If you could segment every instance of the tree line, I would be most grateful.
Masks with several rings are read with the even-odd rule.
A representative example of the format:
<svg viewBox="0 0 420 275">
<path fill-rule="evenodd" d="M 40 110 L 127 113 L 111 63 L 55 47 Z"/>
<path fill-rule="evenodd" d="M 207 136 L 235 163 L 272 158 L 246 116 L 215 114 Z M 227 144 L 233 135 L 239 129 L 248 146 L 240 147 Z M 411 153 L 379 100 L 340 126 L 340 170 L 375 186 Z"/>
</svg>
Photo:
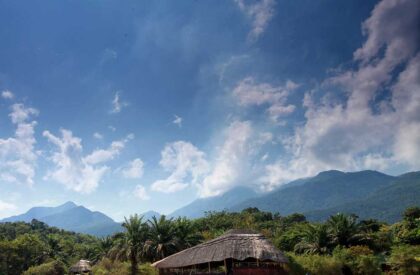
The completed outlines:
<svg viewBox="0 0 420 275">
<path fill-rule="evenodd" d="M 88 259 L 92 262 L 94 274 L 155 274 L 155 270 L 148 264 L 182 250 L 214 238 L 233 228 L 253 229 L 262 233 L 290 258 L 289 268 L 290 274 L 420 274 L 420 208 L 413 207 L 406 210 L 401 221 L 394 224 L 389 224 L 375 220 L 359 220 L 356 215 L 335 214 L 323 223 L 310 222 L 301 214 L 283 215 L 261 211 L 256 208 L 248 208 L 239 213 L 222 212 L 209 212 L 202 218 L 192 220 L 184 218 L 171 219 L 164 216 L 147 220 L 138 215 L 129 216 L 122 224 L 124 231 L 102 238 L 56 229 L 34 219 L 31 223 L 0 223 L 0 274 L 12 275 L 19 274 L 67 274 L 68 268 L 80 259 Z"/>
</svg>

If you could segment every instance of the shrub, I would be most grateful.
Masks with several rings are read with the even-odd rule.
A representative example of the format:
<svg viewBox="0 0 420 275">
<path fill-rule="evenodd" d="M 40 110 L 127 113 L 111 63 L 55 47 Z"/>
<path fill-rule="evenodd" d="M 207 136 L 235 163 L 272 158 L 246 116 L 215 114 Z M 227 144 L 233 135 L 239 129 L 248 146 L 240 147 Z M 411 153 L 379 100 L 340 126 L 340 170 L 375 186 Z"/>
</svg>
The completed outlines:
<svg viewBox="0 0 420 275">
<path fill-rule="evenodd" d="M 387 264 L 391 267 L 391 274 L 403 274 L 407 275 L 416 274 L 420 274 L 420 246 L 413 246 L 403 245 L 401 246 L 393 247 L 391 255 L 388 260 Z"/>
<path fill-rule="evenodd" d="M 338 275 L 342 274 L 342 264 L 336 259 L 330 256 L 312 255 L 307 255 L 303 256 L 293 255 L 294 262 L 298 265 L 304 270 L 304 274 L 308 273 L 312 275 Z M 293 274 L 303 274 L 299 272 L 294 273 L 290 272 Z"/>
<path fill-rule="evenodd" d="M 108 258 L 104 258 L 92 268 L 93 274 L 98 275 L 129 275 L 130 273 L 130 265 L 128 262 L 112 261 Z"/>
<path fill-rule="evenodd" d="M 352 274 L 363 274 L 372 275 L 381 274 L 380 264 L 380 260 L 378 257 L 374 256 L 373 251 L 366 246 L 354 246 L 349 248 L 339 247 L 336 248 L 333 253 L 333 257 L 339 261 L 343 266 L 344 270 L 350 270 Z"/>
<path fill-rule="evenodd" d="M 67 271 L 65 266 L 62 262 L 58 261 L 52 261 L 54 262 L 45 263 L 37 266 L 31 267 L 26 271 L 22 274 L 25 275 L 41 275 L 39 274 L 46 275 L 61 275 L 66 273 Z"/>
</svg>

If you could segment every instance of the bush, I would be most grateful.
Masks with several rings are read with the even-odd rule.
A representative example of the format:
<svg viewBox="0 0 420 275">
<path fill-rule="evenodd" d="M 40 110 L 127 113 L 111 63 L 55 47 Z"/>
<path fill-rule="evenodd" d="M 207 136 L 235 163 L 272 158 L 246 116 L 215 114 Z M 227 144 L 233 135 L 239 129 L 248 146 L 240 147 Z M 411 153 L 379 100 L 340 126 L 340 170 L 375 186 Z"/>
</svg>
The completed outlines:
<svg viewBox="0 0 420 275">
<path fill-rule="evenodd" d="M 312 275 L 338 275 L 342 274 L 342 265 L 339 261 L 334 258 L 330 256 L 312 255 L 308 255 L 302 256 L 294 255 L 294 265 L 291 269 L 291 274 L 306 274 L 308 273 Z M 299 266 L 303 269 L 305 273 L 300 273 L 298 266 Z"/>
<path fill-rule="evenodd" d="M 67 273 L 66 267 L 65 266 L 62 262 L 58 261 L 52 261 L 54 262 L 45 263 L 37 266 L 31 267 L 26 271 L 22 274 L 25 275 L 61 275 Z"/>
<path fill-rule="evenodd" d="M 93 266 L 92 270 L 94 275 L 129 275 L 130 273 L 130 265 L 128 262 L 112 261 L 107 258 L 102 259 L 100 262 Z"/>
<path fill-rule="evenodd" d="M 104 259 L 94 266 L 92 270 L 94 275 L 129 275 L 130 273 L 130 265 L 128 262 L 112 261 L 108 258 L 104 258 Z M 139 265 L 138 269 L 139 271 L 139 275 L 156 275 L 158 274 L 157 270 L 150 265 L 150 263 L 146 263 Z"/>
<path fill-rule="evenodd" d="M 380 260 L 378 257 L 374 256 L 373 251 L 366 246 L 354 246 L 349 248 L 339 247 L 336 248 L 333 253 L 333 257 L 339 261 L 343 266 L 344 270 L 350 270 L 352 274 L 363 274 L 372 275 L 381 274 L 380 264 Z"/>
<path fill-rule="evenodd" d="M 391 274 L 402 274 L 409 275 L 420 274 L 420 246 L 413 246 L 403 245 L 401 246 L 393 247 L 391 255 L 388 260 L 387 264 L 391 267 Z"/>
</svg>

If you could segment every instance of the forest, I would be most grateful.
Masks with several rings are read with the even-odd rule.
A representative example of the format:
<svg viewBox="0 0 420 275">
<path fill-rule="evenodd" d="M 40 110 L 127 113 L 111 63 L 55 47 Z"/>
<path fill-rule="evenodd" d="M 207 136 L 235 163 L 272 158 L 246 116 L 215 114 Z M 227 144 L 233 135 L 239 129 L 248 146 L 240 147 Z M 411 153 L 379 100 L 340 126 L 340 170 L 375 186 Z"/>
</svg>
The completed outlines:
<svg viewBox="0 0 420 275">
<path fill-rule="evenodd" d="M 323 223 L 308 222 L 304 215 L 298 213 L 286 216 L 261 211 L 256 208 L 249 208 L 237 213 L 223 212 L 208 212 L 205 217 L 191 220 L 184 218 L 171 219 L 164 216 L 145 220 L 137 214 L 126 218 L 122 225 L 124 230 L 111 236 L 101 238 L 62 230 L 33 219 L 31 223 L 12 222 L 0 223 L 0 275 L 33 274 L 68 274 L 69 267 L 81 259 L 90 260 L 93 266 L 93 274 L 157 274 L 150 263 L 187 248 L 219 236 L 230 229 L 253 229 L 265 235 L 282 251 L 286 254 L 290 262 L 288 268 L 291 274 L 420 274 L 420 207 L 406 208 L 399 223 L 389 224 L 374 219 L 362 220 L 355 215 L 335 214 Z"/>
</svg>

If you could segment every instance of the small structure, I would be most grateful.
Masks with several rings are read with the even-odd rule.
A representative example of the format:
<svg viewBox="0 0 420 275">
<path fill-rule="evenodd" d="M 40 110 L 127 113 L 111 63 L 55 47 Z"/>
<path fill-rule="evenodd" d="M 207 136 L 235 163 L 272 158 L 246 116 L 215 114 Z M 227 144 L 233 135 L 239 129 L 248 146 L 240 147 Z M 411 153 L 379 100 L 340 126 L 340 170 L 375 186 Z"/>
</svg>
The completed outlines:
<svg viewBox="0 0 420 275">
<path fill-rule="evenodd" d="M 88 274 L 92 274 L 92 269 L 89 261 L 87 260 L 83 260 L 83 259 L 81 260 L 70 268 L 70 274 L 79 275 Z"/>
<path fill-rule="evenodd" d="M 280 251 L 261 234 L 250 230 L 230 230 L 225 234 L 217 238 L 182 251 L 151 264 L 159 270 L 159 274 L 171 275 L 178 274 L 222 274 L 245 275 L 266 275 L 270 274 L 275 275 L 282 275 L 288 273 L 286 268 L 288 260 L 281 251 Z"/>
</svg>

